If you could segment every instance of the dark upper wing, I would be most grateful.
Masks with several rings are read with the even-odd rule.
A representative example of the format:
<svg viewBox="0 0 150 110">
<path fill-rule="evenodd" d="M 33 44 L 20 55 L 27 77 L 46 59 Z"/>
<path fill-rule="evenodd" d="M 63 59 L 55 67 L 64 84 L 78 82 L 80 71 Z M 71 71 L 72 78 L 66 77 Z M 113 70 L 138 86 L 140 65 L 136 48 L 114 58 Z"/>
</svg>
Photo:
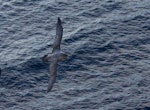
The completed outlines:
<svg viewBox="0 0 150 110">
<path fill-rule="evenodd" d="M 47 92 L 50 92 L 56 80 L 57 72 L 57 61 L 52 62 L 50 65 L 50 69 L 49 67 L 50 71 L 49 69 L 50 73 L 50 79 L 49 80 Z"/>
<path fill-rule="evenodd" d="M 60 46 L 63 33 L 63 29 L 61 20 L 59 19 L 61 18 L 58 18 L 57 23 L 56 30 L 56 34 L 55 39 L 53 44 L 53 48 L 52 52 L 57 51 L 55 50 L 60 50 Z"/>
</svg>

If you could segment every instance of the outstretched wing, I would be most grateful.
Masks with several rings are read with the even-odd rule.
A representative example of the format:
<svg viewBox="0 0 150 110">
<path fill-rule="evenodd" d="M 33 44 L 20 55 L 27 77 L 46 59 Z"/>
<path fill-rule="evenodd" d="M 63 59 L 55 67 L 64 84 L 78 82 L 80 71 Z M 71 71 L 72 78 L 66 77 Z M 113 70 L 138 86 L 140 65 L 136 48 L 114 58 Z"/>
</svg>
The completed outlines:
<svg viewBox="0 0 150 110">
<path fill-rule="evenodd" d="M 56 80 L 57 72 L 57 61 L 53 61 L 50 65 L 50 69 L 49 67 L 50 71 L 49 69 L 50 73 L 50 79 L 49 80 L 47 92 L 50 92 Z"/>
<path fill-rule="evenodd" d="M 60 46 L 63 33 L 63 30 L 62 23 L 59 17 L 58 17 L 56 29 L 56 33 L 55 40 L 54 40 L 52 53 L 55 51 L 60 50 Z"/>
</svg>

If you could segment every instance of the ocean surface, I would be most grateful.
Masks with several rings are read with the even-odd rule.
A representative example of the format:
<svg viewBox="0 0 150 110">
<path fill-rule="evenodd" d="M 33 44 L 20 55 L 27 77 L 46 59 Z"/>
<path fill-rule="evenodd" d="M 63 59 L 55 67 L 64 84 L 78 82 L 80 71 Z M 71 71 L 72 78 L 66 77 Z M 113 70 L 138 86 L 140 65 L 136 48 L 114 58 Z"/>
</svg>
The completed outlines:
<svg viewBox="0 0 150 110">
<path fill-rule="evenodd" d="M 150 0 L 0 0 L 0 67 L 2 71 L 0 78 L 0 110 L 150 110 Z M 66 61 L 59 63 L 58 69 L 57 80 L 51 92 L 47 93 L 46 92 L 48 84 L 49 63 L 43 63 L 41 59 L 44 55 L 51 52 L 53 43 L 55 36 L 57 17 L 60 17 L 63 23 L 64 32 L 61 47 L 63 51 L 67 53 L 69 57 Z"/>
</svg>

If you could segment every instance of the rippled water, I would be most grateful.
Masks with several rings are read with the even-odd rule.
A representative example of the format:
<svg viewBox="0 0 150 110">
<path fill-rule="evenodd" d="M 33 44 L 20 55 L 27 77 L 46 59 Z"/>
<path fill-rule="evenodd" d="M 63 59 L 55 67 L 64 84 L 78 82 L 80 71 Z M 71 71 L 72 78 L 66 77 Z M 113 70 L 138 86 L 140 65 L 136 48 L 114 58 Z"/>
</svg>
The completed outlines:
<svg viewBox="0 0 150 110">
<path fill-rule="evenodd" d="M 0 81 L 0 110 L 146 110 L 150 109 L 150 40 L 150 4 L 149 0 L 87 0 L 8 0 L 0 0 L 0 66 L 2 70 Z M 53 42 L 55 36 L 55 32 L 57 17 L 61 17 L 62 21 L 63 21 L 64 33 L 62 44 L 62 50 L 69 54 L 69 59 L 59 64 L 57 80 L 51 92 L 49 93 L 45 93 L 48 85 L 48 74 L 49 63 L 43 63 L 40 58 L 51 51 Z"/>
</svg>

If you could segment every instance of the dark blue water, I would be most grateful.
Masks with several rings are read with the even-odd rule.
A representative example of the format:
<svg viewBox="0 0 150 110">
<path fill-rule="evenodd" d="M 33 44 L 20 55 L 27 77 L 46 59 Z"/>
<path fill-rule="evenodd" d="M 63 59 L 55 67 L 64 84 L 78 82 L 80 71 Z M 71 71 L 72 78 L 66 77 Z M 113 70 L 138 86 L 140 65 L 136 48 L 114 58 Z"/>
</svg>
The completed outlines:
<svg viewBox="0 0 150 110">
<path fill-rule="evenodd" d="M 96 1 L 88 0 L 19 0 L 0 0 L 0 66 L 2 70 L 0 78 L 0 110 L 149 110 L 150 108 L 150 43 L 150 4 L 149 0 L 94 0 Z M 67 60 L 59 64 L 58 71 L 57 80 L 51 92 L 46 94 L 46 90 L 48 85 L 48 73 L 49 63 L 43 63 L 41 57 L 46 54 L 51 52 L 54 39 L 57 17 L 61 18 L 63 22 L 64 32 L 62 44 L 62 50 L 66 52 L 69 56 Z"/>
</svg>

